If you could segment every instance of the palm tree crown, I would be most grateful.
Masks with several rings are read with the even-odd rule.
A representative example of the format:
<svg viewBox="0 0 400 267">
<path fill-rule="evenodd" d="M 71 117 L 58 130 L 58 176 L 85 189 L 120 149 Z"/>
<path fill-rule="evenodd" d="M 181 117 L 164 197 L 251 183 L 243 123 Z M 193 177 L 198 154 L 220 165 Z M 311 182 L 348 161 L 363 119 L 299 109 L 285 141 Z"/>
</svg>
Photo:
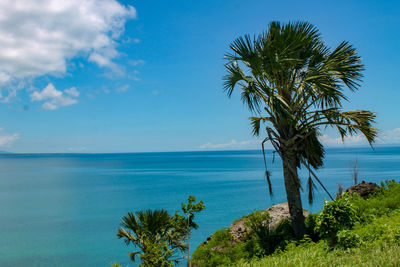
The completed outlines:
<svg viewBox="0 0 400 267">
<path fill-rule="evenodd" d="M 235 88 L 240 88 L 242 100 L 256 116 L 250 118 L 252 123 L 254 134 L 259 136 L 261 125 L 265 124 L 266 134 L 266 141 L 270 141 L 282 159 L 283 163 L 285 186 L 295 233 L 300 237 L 304 234 L 304 218 L 302 214 L 301 200 L 298 195 L 300 184 L 297 169 L 302 164 L 307 167 L 315 169 L 323 165 L 324 149 L 318 137 L 323 129 L 329 126 L 337 129 L 342 138 L 348 135 L 362 133 L 370 144 L 374 141 L 377 131 L 372 126 L 376 114 L 364 110 L 342 111 L 342 102 L 348 99 L 344 94 L 344 89 L 357 90 L 361 82 L 363 66 L 355 49 L 347 42 L 341 42 L 333 51 L 324 43 L 318 30 L 312 25 L 306 22 L 301 22 L 282 24 L 273 21 L 266 32 L 256 37 L 252 38 L 248 35 L 238 38 L 230 45 L 231 53 L 226 55 L 227 61 L 226 65 L 227 74 L 224 78 L 224 89 L 230 97 Z"/>
<path fill-rule="evenodd" d="M 174 254 L 174 250 L 178 250 L 182 252 L 186 250 L 186 244 L 183 243 L 185 233 L 179 229 L 177 230 L 171 222 L 172 218 L 168 211 L 162 209 L 160 210 L 151 210 L 139 211 L 135 213 L 130 212 L 122 218 L 121 226 L 118 230 L 117 235 L 118 238 L 124 238 L 126 244 L 128 245 L 132 243 L 141 249 L 129 254 L 133 262 L 138 254 L 142 256 L 154 249 L 154 244 L 162 244 L 166 260 Z M 173 250 L 169 251 L 169 246 Z"/>
</svg>

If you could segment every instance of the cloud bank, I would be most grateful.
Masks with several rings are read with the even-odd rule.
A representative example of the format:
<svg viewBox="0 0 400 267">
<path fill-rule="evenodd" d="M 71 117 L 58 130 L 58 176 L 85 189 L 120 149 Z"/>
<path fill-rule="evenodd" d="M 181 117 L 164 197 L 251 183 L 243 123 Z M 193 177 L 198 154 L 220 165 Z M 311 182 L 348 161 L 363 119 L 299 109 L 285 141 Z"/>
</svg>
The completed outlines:
<svg viewBox="0 0 400 267">
<path fill-rule="evenodd" d="M 112 62 L 118 55 L 116 48 L 118 39 L 123 32 L 125 23 L 127 19 L 136 17 L 136 11 L 134 7 L 121 5 L 117 0 L 70 0 L 66 1 L 54 0 L 0 0 L 0 85 L 28 78 L 34 78 L 48 74 L 61 75 L 67 73 L 67 61 L 76 57 L 83 57 L 100 66 L 113 68 L 117 66 Z"/>
<path fill-rule="evenodd" d="M 201 149 L 225 149 L 230 148 L 228 149 L 236 148 L 240 149 L 241 148 L 247 148 L 253 145 L 257 144 L 261 144 L 261 141 L 257 140 L 252 140 L 240 141 L 232 140 L 232 141 L 228 143 L 216 144 L 209 142 L 200 146 Z"/>
<path fill-rule="evenodd" d="M 359 134 L 359 135 L 345 137 L 343 143 L 341 138 L 339 137 L 334 138 L 327 135 L 323 135 L 319 138 L 321 142 L 325 145 L 331 145 L 336 146 L 345 144 L 346 145 L 367 145 L 368 143 L 363 135 Z M 386 130 L 378 133 L 378 135 L 376 139 L 376 144 L 386 145 L 393 144 L 400 144 L 400 128 L 395 128 L 391 130 Z"/>
<path fill-rule="evenodd" d="M 323 145 L 328 146 L 344 146 L 342 145 L 351 146 L 356 146 L 369 145 L 364 136 L 360 135 L 350 136 L 344 138 L 344 143 L 340 137 L 332 137 L 326 134 L 320 136 L 319 139 Z M 216 144 L 209 142 L 200 146 L 199 148 L 207 150 L 208 149 L 252 149 L 256 147 L 259 148 L 261 144 L 261 140 L 254 140 L 240 141 L 232 140 L 231 142 Z M 376 144 L 381 145 L 396 145 L 400 144 L 400 128 L 393 129 L 384 131 L 377 135 Z M 271 148 L 270 144 L 266 142 L 266 148 Z"/>
<path fill-rule="evenodd" d="M 342 141 L 341 137 L 332 137 L 328 135 L 324 134 L 319 137 L 320 142 L 323 144 L 328 146 L 333 145 L 333 146 L 347 144 L 367 144 L 366 138 L 361 135 L 349 136 L 345 137 L 343 141 Z"/>
<path fill-rule="evenodd" d="M 78 102 L 76 98 L 80 95 L 79 91 L 74 87 L 72 87 L 63 91 L 57 90 L 54 85 L 50 83 L 41 91 L 35 91 L 30 94 L 31 102 L 39 102 L 44 101 L 41 108 L 48 110 L 55 110 L 61 107 L 72 105 Z"/>
<path fill-rule="evenodd" d="M 396 128 L 391 130 L 385 131 L 381 134 L 378 137 L 378 142 L 386 144 L 400 144 L 400 128 Z"/>
<path fill-rule="evenodd" d="M 8 147 L 17 140 L 19 139 L 19 134 L 16 133 L 12 134 L 7 134 L 3 133 L 3 128 L 0 128 L 0 147 Z"/>
</svg>

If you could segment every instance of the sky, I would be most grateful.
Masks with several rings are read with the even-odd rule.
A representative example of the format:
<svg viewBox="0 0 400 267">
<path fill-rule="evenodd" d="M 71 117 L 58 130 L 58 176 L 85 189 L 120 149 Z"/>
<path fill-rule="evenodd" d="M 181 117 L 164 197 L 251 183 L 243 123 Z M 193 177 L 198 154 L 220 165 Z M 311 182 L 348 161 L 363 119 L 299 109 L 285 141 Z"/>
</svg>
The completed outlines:
<svg viewBox="0 0 400 267">
<path fill-rule="evenodd" d="M 253 137 L 248 118 L 251 114 L 241 102 L 238 93 L 229 99 L 223 91 L 224 55 L 229 52 L 229 44 L 236 38 L 246 34 L 257 35 L 266 30 L 270 21 L 308 21 L 316 26 L 329 46 L 334 47 L 345 40 L 353 44 L 361 56 L 365 67 L 363 83 L 357 93 L 346 92 L 350 100 L 344 104 L 344 110 L 365 109 L 377 112 L 378 144 L 400 144 L 400 85 L 399 72 L 400 52 L 400 1 L 335 1 L 328 4 L 324 1 L 276 1 L 202 0 L 150 1 L 84 0 L 1 0 L 0 5 L 0 127 L 0 150 L 21 153 L 80 153 L 212 150 L 260 148 L 260 138 Z M 327 130 L 320 139 L 328 146 L 343 146 L 335 131 Z M 367 145 L 360 135 L 345 140 L 344 146 Z"/>
</svg>

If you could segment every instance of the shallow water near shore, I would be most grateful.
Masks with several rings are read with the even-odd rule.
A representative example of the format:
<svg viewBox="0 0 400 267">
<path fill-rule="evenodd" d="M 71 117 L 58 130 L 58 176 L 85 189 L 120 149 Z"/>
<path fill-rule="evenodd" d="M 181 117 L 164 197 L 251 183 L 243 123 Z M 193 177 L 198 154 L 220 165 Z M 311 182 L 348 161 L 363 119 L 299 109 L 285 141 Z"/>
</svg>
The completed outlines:
<svg viewBox="0 0 400 267">
<path fill-rule="evenodd" d="M 127 247 L 122 240 L 117 239 L 116 232 L 121 218 L 129 211 L 164 208 L 173 213 L 191 194 L 204 201 L 206 208 L 196 219 L 201 228 L 194 231 L 191 240 L 191 253 L 208 236 L 216 230 L 230 225 L 232 221 L 256 209 L 264 209 L 274 204 L 285 202 L 285 197 L 280 159 L 277 156 L 272 164 L 272 152 L 267 152 L 268 165 L 272 175 L 273 195 L 272 200 L 268 193 L 263 160 L 260 151 L 217 151 L 207 152 L 134 153 L 130 154 L 6 154 L 0 156 L 0 266 L 109 266 L 113 263 L 117 262 L 125 266 L 135 266 L 139 264 L 130 262 L 127 252 L 134 250 L 133 246 Z M 327 149 L 325 166 L 316 173 L 333 196 L 337 191 L 339 182 L 346 188 L 352 184 L 351 171 L 352 162 L 357 159 L 360 179 L 377 183 L 385 179 L 400 180 L 400 147 L 378 147 L 374 149 L 367 148 L 343 148 Z M 322 208 L 324 199 L 328 199 L 327 194 L 317 185 L 314 204 L 310 207 L 306 200 L 306 192 L 303 192 L 304 208 L 314 212 Z M 305 188 L 308 172 L 302 169 L 300 173 Z"/>
</svg>

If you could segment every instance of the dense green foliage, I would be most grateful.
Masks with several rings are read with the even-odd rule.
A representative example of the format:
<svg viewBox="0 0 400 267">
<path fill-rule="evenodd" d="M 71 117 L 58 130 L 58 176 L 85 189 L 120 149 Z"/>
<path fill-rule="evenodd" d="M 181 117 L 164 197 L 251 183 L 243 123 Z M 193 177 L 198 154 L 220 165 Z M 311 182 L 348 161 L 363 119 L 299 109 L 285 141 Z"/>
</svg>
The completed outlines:
<svg viewBox="0 0 400 267">
<path fill-rule="evenodd" d="M 182 252 L 188 251 L 188 244 L 191 228 L 197 229 L 198 225 L 194 221 L 194 213 L 199 212 L 204 209 L 203 201 L 195 203 L 196 198 L 193 196 L 189 196 L 187 204 L 182 203 L 181 207 L 183 214 L 182 216 L 178 210 L 173 217 L 165 210 L 151 210 L 139 211 L 135 213 L 130 212 L 122 218 L 121 226 L 118 230 L 117 235 L 118 238 L 123 238 L 127 245 L 132 244 L 136 246 L 139 250 L 129 253 L 131 260 L 134 261 L 138 255 L 142 263 L 140 266 L 152 266 L 169 267 L 182 260 Z"/>
<path fill-rule="evenodd" d="M 229 229 L 221 229 L 214 233 L 211 240 L 205 245 L 199 246 L 192 256 L 192 262 L 197 266 L 205 266 L 209 267 L 220 266 L 231 266 L 243 259 L 250 260 L 255 257 L 257 258 L 269 255 L 278 249 L 283 250 L 286 246 L 288 241 L 296 239 L 291 225 L 290 220 L 283 220 L 272 230 L 269 229 L 268 222 L 270 218 L 267 212 L 256 211 L 243 217 L 244 223 L 250 230 L 243 238 L 245 239 L 240 242 L 235 241 Z M 314 220 L 306 220 L 306 226 L 315 225 Z M 311 229 L 307 228 L 307 232 L 312 232 Z"/>
<path fill-rule="evenodd" d="M 173 263 L 170 259 L 173 254 L 173 250 L 168 244 L 166 241 L 158 241 L 160 242 L 150 243 L 146 244 L 146 253 L 144 253 L 140 254 L 140 258 L 142 262 L 142 266 L 147 267 L 147 266 L 172 267 Z"/>
<path fill-rule="evenodd" d="M 244 243 L 237 243 L 233 246 L 233 238 L 227 229 L 222 229 L 217 231 L 213 234 L 213 238 L 209 241 L 207 245 L 199 246 L 193 254 L 192 257 L 192 263 L 196 266 L 219 266 L 224 265 L 228 266 L 233 264 L 241 259 L 248 259 L 250 255 L 251 248 L 248 248 L 248 244 Z"/>
<path fill-rule="evenodd" d="M 323 209 L 319 215 L 317 220 L 316 231 L 319 232 L 320 236 L 329 239 L 330 246 L 336 245 L 337 241 L 337 235 L 338 231 L 352 228 L 358 220 L 357 212 L 355 208 L 351 202 L 350 196 L 344 194 L 336 200 L 329 202 L 325 201 Z"/>
<path fill-rule="evenodd" d="M 199 246 L 193 256 L 194 261 L 198 267 L 209 266 L 316 266 L 400 266 L 400 209 L 400 184 L 393 181 L 387 181 L 382 184 L 381 190 L 374 195 L 364 200 L 358 194 L 347 195 L 334 201 L 327 202 L 323 211 L 317 214 L 311 214 L 306 218 L 307 236 L 303 241 L 295 241 L 289 227 L 284 227 L 287 222 L 283 221 L 274 231 L 270 231 L 268 235 L 262 236 L 266 231 L 258 223 L 264 219 L 259 211 L 245 217 L 252 229 L 259 230 L 262 235 L 250 232 L 248 239 L 243 242 L 237 243 L 232 242 L 232 235 L 225 229 L 216 232 L 207 245 Z M 275 251 L 271 254 L 267 246 L 263 246 L 258 237 L 262 237 L 267 242 L 274 242 L 274 238 L 279 241 L 275 247 Z M 335 234 L 337 241 L 336 245 L 328 245 L 331 232 Z M 350 212 L 350 215 L 342 212 L 344 211 Z M 328 221 L 333 225 L 325 225 Z"/>
<path fill-rule="evenodd" d="M 140 249 L 129 253 L 131 260 L 134 261 L 138 255 L 142 262 L 142 266 L 155 266 L 155 264 L 161 266 L 171 266 L 172 264 L 170 260 L 175 251 L 184 251 L 186 247 L 183 241 L 184 237 L 184 233 L 182 229 L 173 224 L 173 217 L 165 210 L 147 210 L 135 212 L 137 213 L 130 212 L 122 218 L 121 226 L 118 230 L 117 235 L 118 238 L 123 238 L 127 246 L 131 243 Z"/>
<path fill-rule="evenodd" d="M 248 215 L 245 223 L 250 229 L 248 248 L 252 249 L 253 253 L 250 253 L 250 256 L 263 256 L 268 255 L 272 253 L 278 248 L 282 248 L 286 245 L 285 241 L 288 240 L 294 239 L 294 234 L 289 220 L 282 220 L 277 226 L 274 230 L 270 230 L 268 223 L 270 218 L 268 212 L 257 211 L 253 213 Z"/>
<path fill-rule="evenodd" d="M 396 209 L 400 208 L 400 186 L 394 180 L 388 180 L 381 183 L 381 190 L 374 197 L 366 199 L 361 198 L 357 195 L 353 195 L 352 200 L 351 200 L 353 204 L 356 208 L 360 217 L 361 222 L 370 222 L 373 218 L 385 215 Z"/>
<path fill-rule="evenodd" d="M 331 251 L 326 242 L 322 240 L 316 243 L 309 240 L 299 243 L 294 242 L 289 244 L 285 251 L 278 252 L 268 257 L 260 259 L 255 259 L 250 262 L 243 261 L 236 266 L 245 267 L 282 266 L 369 266 L 373 267 L 380 266 L 400 266 L 400 212 L 398 211 L 376 219 L 367 225 L 359 224 L 352 230 L 345 230 L 339 233 L 339 247 Z"/>
</svg>

